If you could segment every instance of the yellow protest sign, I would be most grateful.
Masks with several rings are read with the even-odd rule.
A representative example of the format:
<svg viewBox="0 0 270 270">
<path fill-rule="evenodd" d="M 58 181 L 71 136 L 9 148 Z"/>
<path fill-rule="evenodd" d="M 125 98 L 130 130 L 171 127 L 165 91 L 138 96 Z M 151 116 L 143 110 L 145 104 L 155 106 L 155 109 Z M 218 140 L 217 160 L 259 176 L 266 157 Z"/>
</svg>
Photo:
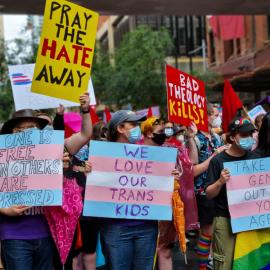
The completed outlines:
<svg viewBox="0 0 270 270">
<path fill-rule="evenodd" d="M 94 51 L 94 47 L 98 21 L 98 13 L 67 1 L 63 0 L 46 0 L 43 27 L 35 67 L 31 91 L 36 93 L 77 102 L 81 94 L 87 91 Z"/>
</svg>

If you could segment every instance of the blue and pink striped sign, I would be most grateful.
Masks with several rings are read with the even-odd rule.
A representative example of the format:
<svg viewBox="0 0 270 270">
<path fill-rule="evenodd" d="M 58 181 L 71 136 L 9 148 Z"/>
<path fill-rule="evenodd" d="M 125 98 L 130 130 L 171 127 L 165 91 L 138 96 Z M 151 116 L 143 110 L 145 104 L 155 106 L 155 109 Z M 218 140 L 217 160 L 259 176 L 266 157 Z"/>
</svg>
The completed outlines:
<svg viewBox="0 0 270 270">
<path fill-rule="evenodd" d="M 234 233 L 270 227 L 270 158 L 262 158 L 264 159 L 259 159 L 239 161 L 224 163 L 224 168 L 228 168 L 231 174 L 231 178 L 227 183 L 227 194 L 231 220 L 232 229 Z"/>
<path fill-rule="evenodd" d="M 172 204 L 171 202 L 174 185 L 174 180 L 171 173 L 175 166 L 177 150 L 173 148 L 157 147 L 140 145 L 105 142 L 91 141 L 90 146 L 90 160 L 92 163 L 92 172 L 88 175 L 85 196 L 83 215 L 86 216 L 127 219 L 160 220 L 172 220 Z"/>
<path fill-rule="evenodd" d="M 63 166 L 62 161 L 63 155 L 64 135 L 63 131 L 29 129 L 19 133 L 0 136 L 0 208 L 6 208 L 15 205 L 37 206 L 62 205 Z"/>
</svg>

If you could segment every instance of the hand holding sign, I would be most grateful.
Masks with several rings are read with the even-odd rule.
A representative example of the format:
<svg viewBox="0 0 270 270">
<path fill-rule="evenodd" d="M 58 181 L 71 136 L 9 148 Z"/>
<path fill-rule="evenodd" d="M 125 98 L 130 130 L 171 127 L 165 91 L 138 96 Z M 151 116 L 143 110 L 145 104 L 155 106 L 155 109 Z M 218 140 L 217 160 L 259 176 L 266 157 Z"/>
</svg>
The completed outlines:
<svg viewBox="0 0 270 270">
<path fill-rule="evenodd" d="M 81 107 L 82 112 L 88 112 L 89 110 L 90 102 L 89 93 L 84 93 L 84 95 L 81 95 L 79 99 Z"/>
<path fill-rule="evenodd" d="M 32 207 L 26 206 L 12 206 L 8 208 L 5 208 L 1 209 L 1 214 L 8 216 L 18 216 L 23 215 L 23 212 L 31 208 Z"/>
<path fill-rule="evenodd" d="M 220 177 L 219 182 L 223 185 L 230 180 L 230 172 L 229 170 L 225 168 L 225 169 L 222 170 L 221 173 Z"/>
</svg>

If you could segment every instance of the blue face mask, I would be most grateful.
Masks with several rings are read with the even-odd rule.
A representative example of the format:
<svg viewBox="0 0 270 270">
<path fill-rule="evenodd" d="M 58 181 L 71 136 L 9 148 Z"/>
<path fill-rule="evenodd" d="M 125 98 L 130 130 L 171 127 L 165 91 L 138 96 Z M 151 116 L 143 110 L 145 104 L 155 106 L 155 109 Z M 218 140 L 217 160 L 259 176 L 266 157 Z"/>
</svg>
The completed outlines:
<svg viewBox="0 0 270 270">
<path fill-rule="evenodd" d="M 128 140 L 130 143 L 134 143 L 138 142 L 141 138 L 141 130 L 139 126 L 137 126 L 129 130 L 129 133 Z"/>
<path fill-rule="evenodd" d="M 251 150 L 253 146 L 255 143 L 254 139 L 252 137 L 249 137 L 245 138 L 240 138 L 239 142 L 239 146 L 244 150 Z"/>
<path fill-rule="evenodd" d="M 165 133 L 167 137 L 169 137 L 173 136 L 174 132 L 173 133 L 173 128 L 165 128 Z"/>
</svg>

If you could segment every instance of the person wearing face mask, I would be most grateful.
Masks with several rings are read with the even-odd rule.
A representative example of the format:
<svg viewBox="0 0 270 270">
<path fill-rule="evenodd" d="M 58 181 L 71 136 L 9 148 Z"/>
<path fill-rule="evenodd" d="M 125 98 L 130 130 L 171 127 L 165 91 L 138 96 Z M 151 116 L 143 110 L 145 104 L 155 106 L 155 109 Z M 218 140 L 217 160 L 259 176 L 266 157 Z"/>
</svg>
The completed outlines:
<svg viewBox="0 0 270 270">
<path fill-rule="evenodd" d="M 152 270 L 153 268 L 158 232 L 158 225 L 157 221 L 132 220 L 104 219 L 101 225 L 101 242 L 107 268 L 105 269 L 114 270 Z M 134 144 L 139 142 L 142 138 L 141 130 L 139 126 L 139 121 L 145 120 L 145 117 L 138 115 L 131 111 L 125 110 L 121 110 L 114 113 L 108 125 L 107 140 L 111 142 L 128 143 Z M 162 140 L 165 141 L 165 136 L 156 135 L 153 139 L 158 144 L 162 144 Z"/>
<path fill-rule="evenodd" d="M 173 127 L 173 123 L 169 122 L 165 122 L 165 129 L 159 118 L 155 117 L 150 117 L 145 121 L 141 124 L 141 128 L 144 138 L 142 144 L 147 145 L 158 146 L 173 147 L 178 149 L 178 153 L 176 165 L 176 170 L 172 172 L 177 180 L 181 181 L 181 187 L 186 187 L 186 183 L 182 182 L 182 175 L 187 178 L 186 180 L 191 184 L 191 192 L 195 193 L 194 192 L 193 178 L 192 172 L 192 164 L 189 158 L 186 148 L 177 141 L 174 135 L 175 130 Z M 157 256 L 157 262 L 159 270 L 173 270 L 172 248 L 177 240 L 177 234 L 173 222 L 165 221 L 159 221 L 159 236 Z M 192 204 L 183 198 L 183 189 L 179 191 L 184 204 L 190 207 L 196 206 L 195 197 L 194 195 Z M 198 222 L 196 212 L 195 219 L 190 219 L 190 215 L 186 220 L 186 225 L 190 225 L 192 223 L 198 225 L 197 222 Z M 188 171 L 192 178 L 188 179 L 187 177 Z M 179 172 L 183 173 L 179 178 Z"/>
<path fill-rule="evenodd" d="M 254 143 L 252 135 L 255 130 L 255 128 L 247 118 L 236 117 L 229 125 L 229 132 L 227 135 L 227 141 L 231 144 L 230 148 L 215 156 L 210 162 L 208 170 L 206 188 L 206 194 L 208 198 L 214 200 L 215 210 L 213 229 L 213 235 L 212 242 L 214 265 L 214 270 L 228 270 L 232 269 L 232 265 L 234 252 L 235 235 L 233 235 L 231 228 L 226 187 L 226 183 L 230 180 L 230 173 L 228 169 L 224 168 L 224 163 L 228 162 L 252 159 L 260 157 L 257 154 L 250 151 Z"/>
<path fill-rule="evenodd" d="M 215 106 L 213 106 L 213 114 L 215 118 L 214 117 L 212 124 L 214 134 L 215 133 L 219 135 L 223 134 L 222 133 L 222 131 L 221 124 L 222 126 L 222 121 L 218 108 Z"/>
<path fill-rule="evenodd" d="M 197 145 L 198 157 L 198 164 L 193 165 L 193 170 L 195 181 L 195 192 L 197 201 L 199 221 L 200 221 L 200 233 L 197 244 L 196 249 L 196 253 L 198 258 L 199 268 L 201 270 L 205 270 L 208 268 L 212 268 L 212 261 L 210 253 L 213 217 L 214 217 L 214 204 L 212 200 L 207 199 L 205 191 L 205 187 L 207 178 L 207 170 L 211 159 L 219 152 L 223 151 L 227 146 L 222 146 L 223 143 L 220 137 L 212 130 L 221 122 L 218 120 L 219 114 L 212 104 L 208 103 L 207 104 L 208 124 L 208 132 L 200 131 L 199 130 L 197 134 L 194 139 Z"/>
</svg>

